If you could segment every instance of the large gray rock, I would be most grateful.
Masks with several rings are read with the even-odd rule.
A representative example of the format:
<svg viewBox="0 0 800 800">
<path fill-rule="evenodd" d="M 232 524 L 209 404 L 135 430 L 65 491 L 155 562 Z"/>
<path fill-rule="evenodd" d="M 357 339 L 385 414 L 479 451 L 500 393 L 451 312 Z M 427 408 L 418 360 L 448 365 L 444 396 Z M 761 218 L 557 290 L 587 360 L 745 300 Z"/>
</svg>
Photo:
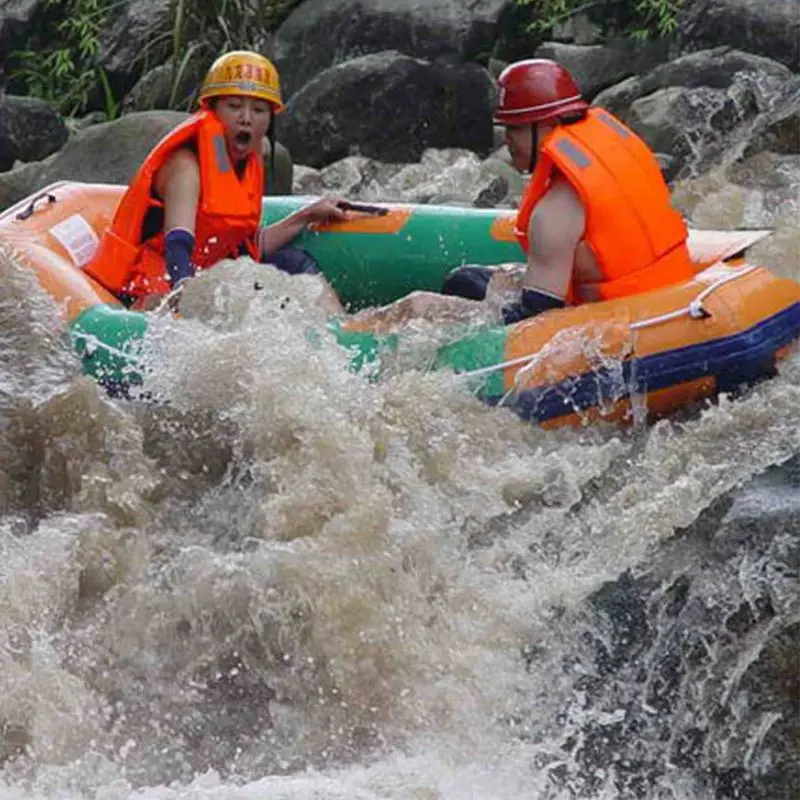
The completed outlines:
<svg viewBox="0 0 800 800">
<path fill-rule="evenodd" d="M 510 185 L 520 183 L 520 177 L 511 166 L 491 157 L 482 162 L 470 151 L 453 148 L 439 150 L 427 149 L 418 163 L 408 164 L 379 162 L 360 156 L 350 156 L 321 170 L 305 167 L 297 168 L 294 189 L 295 194 L 313 195 L 331 193 L 369 201 L 392 201 L 414 203 L 453 204 L 467 206 L 494 206 L 507 201 Z"/>
<path fill-rule="evenodd" d="M 756 263 L 765 263 L 775 273 L 796 277 L 800 230 L 795 225 L 800 217 L 800 155 L 779 155 L 768 152 L 761 152 L 732 165 L 724 173 L 725 182 L 721 186 L 699 187 L 702 191 L 692 208 L 690 220 L 699 227 L 714 227 L 771 228 L 780 230 L 759 246 L 759 253 L 749 253 Z M 793 236 L 794 246 L 787 246 L 786 241 Z"/>
<path fill-rule="evenodd" d="M 784 138 L 780 122 L 794 103 L 800 78 L 783 65 L 765 58 L 725 48 L 717 48 L 688 55 L 659 67 L 643 76 L 629 79 L 599 94 L 594 101 L 620 117 L 642 136 L 654 150 L 672 158 L 671 177 L 689 177 L 720 163 L 733 163 L 755 137 L 761 136 L 761 146 L 769 147 L 770 135 L 767 129 L 772 125 L 773 137 L 779 134 Z"/>
<path fill-rule="evenodd" d="M 664 798 L 663 786 L 686 785 L 689 797 L 760 800 L 791 800 L 800 786 L 800 715 L 796 712 L 800 687 L 800 536 L 800 461 L 797 457 L 720 500 L 661 549 L 657 560 L 636 573 L 626 572 L 591 595 L 581 638 L 584 646 L 569 653 L 568 667 L 576 677 L 571 696 L 558 718 L 563 728 L 561 750 L 549 773 L 555 792 L 562 787 L 565 796 L 593 797 L 611 791 L 616 798 Z"/>
<path fill-rule="evenodd" d="M 36 12 L 43 3 L 43 0 L 0 0 L 0 67 L 10 51 L 14 49 L 15 44 L 23 38 L 30 27 Z"/>
<path fill-rule="evenodd" d="M 176 72 L 173 58 L 149 70 L 139 79 L 126 96 L 122 105 L 125 112 L 159 109 L 173 109 L 190 110 L 192 102 L 196 96 L 211 62 L 211 55 L 198 48 L 187 61 L 179 66 L 180 71 Z"/>
<path fill-rule="evenodd" d="M 784 101 L 771 113 L 763 119 L 754 131 L 743 154 L 745 158 L 763 151 L 767 151 L 781 155 L 800 155 L 800 80 L 795 80 L 791 83 L 796 89 L 792 92 L 787 92 Z"/>
<path fill-rule="evenodd" d="M 127 115 L 113 122 L 91 126 L 70 139 L 62 150 L 43 161 L 25 165 L 0 176 L 0 208 L 7 207 L 51 182 L 62 180 L 127 184 L 155 144 L 167 133 L 186 118 L 187 114 L 171 111 L 152 111 Z M 285 148 L 280 145 L 276 155 L 276 194 L 290 194 L 292 182 L 291 160 Z"/>
<path fill-rule="evenodd" d="M 664 88 L 675 87 L 690 89 L 705 87 L 722 91 L 726 91 L 734 85 L 739 75 L 748 74 L 767 82 L 773 88 L 793 77 L 790 69 L 770 59 L 754 55 L 727 47 L 719 47 L 686 55 L 655 68 L 643 75 L 629 79 L 601 93 L 595 100 L 614 113 L 621 112 L 638 98 Z"/>
<path fill-rule="evenodd" d="M 0 95 L 0 172 L 10 170 L 17 159 L 26 162 L 39 160 L 57 151 L 67 141 L 68 131 L 63 120 L 47 102 L 35 98 Z"/>
<path fill-rule="evenodd" d="M 561 64 L 569 70 L 577 82 L 583 94 L 587 99 L 591 99 L 601 91 L 614 85 L 633 75 L 648 72 L 657 66 L 667 61 L 669 56 L 669 47 L 663 40 L 643 43 L 624 42 L 608 45 L 595 45 L 585 46 L 555 42 L 547 42 L 539 46 L 535 52 L 535 57 L 551 59 Z"/>
<path fill-rule="evenodd" d="M 279 136 L 292 153 L 294 161 L 312 167 L 324 166 L 356 152 L 383 161 L 407 162 L 418 161 L 425 149 L 451 147 L 466 148 L 484 156 L 490 152 L 493 142 L 491 111 L 494 105 L 495 86 L 488 73 L 476 64 L 431 63 L 391 51 L 362 57 L 329 69 L 308 84 L 290 100 L 286 113 L 279 117 Z"/>
<path fill-rule="evenodd" d="M 800 5 L 797 0 L 691 0 L 681 15 L 682 20 L 679 31 L 679 37 L 683 48 L 687 50 L 703 49 L 720 45 L 727 45 L 746 51 L 765 56 L 780 62 L 796 71 L 800 71 Z"/>
<path fill-rule="evenodd" d="M 365 54 L 392 50 L 426 60 L 452 56 L 465 61 L 490 51 L 497 35 L 497 24 L 501 13 L 512 0 L 305 0 L 280 26 L 273 41 L 273 56 L 279 69 L 287 98 L 328 67 Z"/>
<path fill-rule="evenodd" d="M 163 63 L 169 56 L 171 49 L 171 41 L 162 37 L 160 41 L 154 44 L 157 33 L 171 30 L 170 14 L 173 3 L 169 0 L 129 0 L 111 5 L 111 15 L 101 32 L 98 62 L 106 71 L 119 98 L 131 88 L 142 73 L 145 63 L 151 66 Z"/>
<path fill-rule="evenodd" d="M 681 119 L 675 112 L 686 96 L 686 90 L 678 87 L 666 87 L 634 101 L 626 115 L 626 121 L 633 126 L 639 135 L 645 139 L 653 150 L 660 153 L 671 153 L 675 148 L 676 141 L 682 132 Z"/>
</svg>

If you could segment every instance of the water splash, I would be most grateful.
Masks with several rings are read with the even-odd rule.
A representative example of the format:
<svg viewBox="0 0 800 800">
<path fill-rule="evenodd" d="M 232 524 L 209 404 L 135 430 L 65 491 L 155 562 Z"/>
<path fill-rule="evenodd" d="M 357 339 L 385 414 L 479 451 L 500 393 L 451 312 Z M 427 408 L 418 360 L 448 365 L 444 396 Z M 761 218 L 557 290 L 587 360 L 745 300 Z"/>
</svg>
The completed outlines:
<svg viewBox="0 0 800 800">
<path fill-rule="evenodd" d="M 780 664 L 772 633 L 794 615 L 791 577 L 776 570 L 791 558 L 777 521 L 765 522 L 764 548 L 747 556 L 726 551 L 748 510 L 746 494 L 722 514 L 731 491 L 799 453 L 800 359 L 792 355 L 778 378 L 690 418 L 623 433 L 613 428 L 548 432 L 525 425 L 510 412 L 486 408 L 451 374 L 398 369 L 377 385 L 346 370 L 347 356 L 326 335 L 314 278 L 291 279 L 243 261 L 221 266 L 188 286 L 184 321 L 155 320 L 145 345 L 150 403 L 116 403 L 79 374 L 46 300 L 7 253 L 0 260 L 9 302 L 0 305 L 6 397 L 2 412 L 0 575 L 0 798 L 297 798 L 557 800 L 630 797 L 637 784 L 645 796 L 692 800 L 708 795 L 695 764 L 725 764 L 724 743 L 755 771 L 765 770 L 783 721 L 778 708 L 745 705 L 756 684 L 752 665 L 769 652 L 776 670 Z M 738 593 L 756 610 L 768 586 L 776 622 L 766 630 L 753 615 L 750 638 L 723 654 L 696 700 L 698 718 L 724 700 L 727 730 L 704 740 L 705 754 L 654 771 L 666 753 L 650 711 L 633 709 L 666 674 L 657 670 L 660 644 L 644 646 L 635 627 L 621 629 L 615 603 L 625 596 L 664 649 L 673 629 L 659 603 L 679 593 L 678 567 L 694 579 L 691 608 L 711 608 L 707 631 L 724 627 L 729 599 Z M 689 557 L 702 551 L 704 525 L 721 540 L 714 557 L 735 571 L 711 576 Z M 615 743 L 626 763 L 603 764 L 602 736 Z M 650 665 L 643 683 L 636 683 L 636 652 Z M 630 745 L 628 720 L 649 733 Z M 780 258 L 793 265 L 791 230 Z M 735 710 L 746 723 L 746 737 L 736 727 Z M 754 518 L 773 520 L 762 507 Z"/>
</svg>

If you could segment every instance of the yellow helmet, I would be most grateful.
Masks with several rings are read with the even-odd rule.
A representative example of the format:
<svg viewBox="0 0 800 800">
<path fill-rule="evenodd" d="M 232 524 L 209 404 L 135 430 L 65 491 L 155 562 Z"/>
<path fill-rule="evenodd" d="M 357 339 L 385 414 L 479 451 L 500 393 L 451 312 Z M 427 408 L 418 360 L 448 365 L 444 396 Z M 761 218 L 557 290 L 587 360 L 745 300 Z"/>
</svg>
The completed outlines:
<svg viewBox="0 0 800 800">
<path fill-rule="evenodd" d="M 281 97 L 280 82 L 277 70 L 271 61 L 257 53 L 250 51 L 232 51 L 217 58 L 210 68 L 203 82 L 199 95 L 200 106 L 206 107 L 210 98 L 223 96 L 240 95 L 266 100 L 272 104 L 275 113 L 279 113 L 284 108 Z"/>
</svg>

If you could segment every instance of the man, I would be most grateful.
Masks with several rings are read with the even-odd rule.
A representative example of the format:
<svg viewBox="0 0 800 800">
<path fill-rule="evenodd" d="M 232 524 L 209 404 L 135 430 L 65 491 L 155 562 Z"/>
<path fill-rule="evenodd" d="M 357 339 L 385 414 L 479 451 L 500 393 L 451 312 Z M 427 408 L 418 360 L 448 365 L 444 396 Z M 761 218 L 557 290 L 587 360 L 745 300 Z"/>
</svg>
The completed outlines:
<svg viewBox="0 0 800 800">
<path fill-rule="evenodd" d="M 322 199 L 269 226 L 261 227 L 261 206 L 265 183 L 262 149 L 264 136 L 274 145 L 274 117 L 283 110 L 278 73 L 270 61 L 255 52 L 235 51 L 219 57 L 209 70 L 199 93 L 200 109 L 160 141 L 142 164 L 117 208 L 111 227 L 105 232 L 96 255 L 85 271 L 134 308 L 147 308 L 164 295 L 174 291 L 199 270 L 208 268 L 223 259 L 246 255 L 269 262 L 291 274 L 319 271 L 306 251 L 284 247 L 309 224 L 344 220 L 348 216 L 332 201 Z M 331 313 L 340 313 L 341 305 L 329 286 L 323 303 Z"/>
<path fill-rule="evenodd" d="M 683 281 L 694 275 L 686 241 L 689 234 L 680 215 L 671 207 L 669 191 L 654 155 L 640 138 L 604 109 L 589 107 L 568 71 L 551 60 L 531 59 L 512 64 L 499 75 L 499 100 L 494 119 L 505 127 L 505 140 L 515 168 L 532 175 L 521 202 L 516 221 L 516 234 L 527 257 L 519 300 L 502 310 L 507 325 L 567 305 L 632 295 Z M 483 297 L 493 270 L 467 267 L 450 274 L 442 293 L 474 298 L 470 300 L 418 291 L 394 305 L 362 314 L 385 327 L 415 316 L 452 321 Z"/>
</svg>

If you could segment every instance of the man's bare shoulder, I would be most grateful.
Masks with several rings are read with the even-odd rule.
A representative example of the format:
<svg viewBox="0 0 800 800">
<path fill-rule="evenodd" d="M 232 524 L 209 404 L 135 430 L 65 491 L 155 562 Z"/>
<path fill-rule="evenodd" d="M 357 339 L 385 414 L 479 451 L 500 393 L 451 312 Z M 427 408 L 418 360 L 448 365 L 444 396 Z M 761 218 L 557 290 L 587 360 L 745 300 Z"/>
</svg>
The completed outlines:
<svg viewBox="0 0 800 800">
<path fill-rule="evenodd" d="M 547 191 L 538 205 L 564 213 L 569 212 L 583 212 L 584 206 L 579 194 L 569 181 L 562 174 L 557 174 L 553 179 Z"/>
<path fill-rule="evenodd" d="M 537 204 L 531 217 L 529 232 L 531 239 L 540 239 L 555 234 L 559 236 L 580 236 L 583 232 L 586 219 L 584 204 L 574 187 L 562 176 L 556 176 L 545 194 Z"/>
</svg>

